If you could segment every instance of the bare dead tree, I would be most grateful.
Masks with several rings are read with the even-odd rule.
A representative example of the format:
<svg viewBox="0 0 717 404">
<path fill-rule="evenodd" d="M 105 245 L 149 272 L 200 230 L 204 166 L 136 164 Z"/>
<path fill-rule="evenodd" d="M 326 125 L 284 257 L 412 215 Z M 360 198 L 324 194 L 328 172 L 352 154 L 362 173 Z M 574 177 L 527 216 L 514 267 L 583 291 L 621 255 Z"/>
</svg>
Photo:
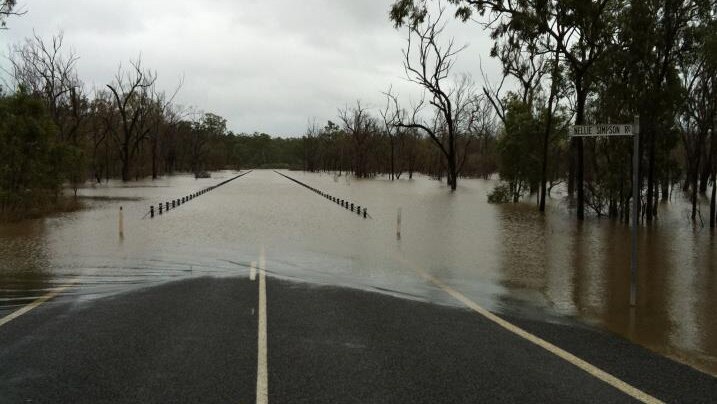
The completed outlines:
<svg viewBox="0 0 717 404">
<path fill-rule="evenodd" d="M 459 173 L 459 164 L 457 160 L 457 153 L 460 122 L 456 122 L 457 111 L 462 109 L 457 103 L 457 97 L 467 98 L 462 89 L 449 85 L 448 79 L 456 57 L 465 47 L 456 47 L 452 38 L 445 47 L 439 43 L 439 38 L 446 26 L 441 21 L 443 13 L 442 7 L 434 20 L 429 14 L 423 22 L 410 26 L 406 49 L 403 50 L 404 60 L 404 69 L 408 80 L 421 86 L 429 95 L 428 104 L 432 106 L 440 124 L 437 131 L 435 125 L 430 125 L 421 117 L 425 114 L 422 110 L 425 104 L 422 100 L 415 105 L 412 115 L 408 121 L 399 123 L 398 127 L 419 129 L 425 133 L 439 149 L 444 157 L 448 182 L 451 189 L 455 190 L 457 186 L 457 177 Z"/>
<path fill-rule="evenodd" d="M 495 85 L 490 84 L 490 79 L 481 65 L 480 69 L 484 84 L 482 90 L 483 93 L 486 97 L 493 107 L 496 114 L 505 125 L 506 117 L 506 107 L 503 101 L 502 90 L 508 75 L 503 74 L 499 83 Z"/>
<path fill-rule="evenodd" d="M 404 131 L 400 126 L 400 123 L 405 120 L 406 111 L 399 107 L 398 98 L 392 91 L 392 86 L 384 94 L 386 98 L 386 102 L 385 106 L 379 113 L 382 119 L 384 132 L 389 139 L 390 153 L 390 180 L 399 179 L 401 170 L 397 170 L 396 163 L 396 151 L 397 143 L 402 143 L 400 139 Z"/>
<path fill-rule="evenodd" d="M 303 145 L 304 161 L 304 170 L 306 171 L 313 172 L 317 170 L 317 159 L 316 152 L 317 140 L 320 133 L 320 129 L 315 117 L 307 121 L 307 128 L 304 137 Z"/>
<path fill-rule="evenodd" d="M 356 101 L 355 106 L 338 109 L 339 117 L 343 124 L 345 131 L 350 135 L 354 151 L 353 155 L 354 161 L 353 163 L 354 175 L 359 178 L 364 178 L 369 176 L 368 167 L 368 147 L 372 137 L 377 131 L 377 122 L 369 113 L 368 109 L 363 106 L 360 101 Z"/>
<path fill-rule="evenodd" d="M 400 145 L 403 164 L 408 174 L 409 180 L 412 179 L 413 175 L 418 169 L 419 148 L 422 137 L 418 130 L 414 129 L 410 129 L 401 131 L 402 135 L 400 137 Z"/>
<path fill-rule="evenodd" d="M 168 94 L 163 91 L 158 90 L 154 82 L 149 90 L 152 108 L 150 114 L 147 114 L 147 127 L 150 144 L 152 179 L 158 178 L 159 167 L 158 164 L 161 134 L 170 130 L 181 118 L 181 114 L 174 106 L 174 100 L 181 89 L 183 82 L 182 78 L 173 92 Z"/>
<path fill-rule="evenodd" d="M 179 133 L 180 134 L 183 121 L 187 116 L 189 112 L 187 108 L 171 103 L 165 111 L 164 128 L 162 140 L 159 146 L 161 152 L 161 156 L 163 160 L 163 170 L 169 173 L 173 173 L 177 164 L 178 154 Z"/>
<path fill-rule="evenodd" d="M 65 52 L 63 48 L 64 37 L 62 33 L 55 34 L 47 42 L 36 33 L 32 37 L 27 39 L 21 44 L 13 46 L 11 50 L 10 63 L 11 72 L 17 86 L 41 97 L 45 102 L 52 118 L 58 128 L 59 138 L 63 141 L 70 141 L 76 145 L 78 131 L 85 117 L 87 98 L 84 94 L 82 82 L 78 78 L 76 70 L 76 64 L 79 58 L 72 50 Z"/>
<path fill-rule="evenodd" d="M 685 103 L 679 120 L 680 132 L 685 153 L 686 175 L 683 191 L 690 190 L 690 197 L 692 206 L 691 217 L 693 221 L 697 219 L 698 213 L 698 191 L 706 190 L 707 183 L 711 176 L 714 183 L 714 161 L 717 150 L 717 143 L 714 139 L 714 126 L 717 119 L 717 74 L 714 63 L 702 56 L 696 58 L 689 53 L 679 58 L 680 76 L 685 93 Z M 715 213 L 712 207 L 714 203 L 710 202 L 711 209 L 710 226 L 713 226 Z M 702 172 L 702 184 L 698 183 Z M 709 148 L 707 143 L 710 139 Z"/>
<path fill-rule="evenodd" d="M 107 91 L 96 91 L 94 98 L 90 106 L 90 129 L 92 144 L 92 169 L 94 177 L 98 184 L 102 182 L 102 176 L 104 171 L 106 177 L 109 177 L 109 149 L 108 144 L 112 132 L 117 130 L 118 126 L 119 118 L 116 108 L 114 106 L 114 101 L 111 93 Z M 100 147 L 104 144 L 104 159 L 100 155 Z"/>
<path fill-rule="evenodd" d="M 151 99 L 150 89 L 156 80 L 156 73 L 142 70 L 141 58 L 130 62 L 131 68 L 125 71 L 120 65 L 113 83 L 107 85 L 113 95 L 121 119 L 121 131 L 114 136 L 119 148 L 120 159 L 122 164 L 122 181 L 128 181 L 131 175 L 130 168 L 134 157 L 139 149 L 141 142 L 146 139 L 148 131 L 144 124 Z"/>
</svg>

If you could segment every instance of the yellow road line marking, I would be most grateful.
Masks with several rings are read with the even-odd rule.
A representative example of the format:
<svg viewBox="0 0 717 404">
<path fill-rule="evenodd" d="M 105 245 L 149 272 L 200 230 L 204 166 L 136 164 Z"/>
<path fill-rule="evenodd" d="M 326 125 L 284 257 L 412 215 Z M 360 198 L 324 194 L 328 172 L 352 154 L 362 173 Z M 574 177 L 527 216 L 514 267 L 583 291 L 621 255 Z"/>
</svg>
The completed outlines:
<svg viewBox="0 0 717 404">
<path fill-rule="evenodd" d="M 55 297 L 68 288 L 73 285 L 69 284 L 50 289 L 51 291 L 25 306 L 19 309 L 0 319 L 0 327 L 13 320 L 30 311 L 51 299 Z"/>
<path fill-rule="evenodd" d="M 438 287 L 469 308 L 496 324 L 510 332 L 519 336 L 557 356 L 586 372 L 592 376 L 612 386 L 626 394 L 642 402 L 652 404 L 664 402 L 604 371 L 584 360 L 541 338 L 505 320 L 485 309 L 470 299 L 460 292 L 454 289 L 439 279 L 429 274 L 403 257 L 400 257 L 401 261 L 411 265 L 416 272 L 424 278 Z"/>
<path fill-rule="evenodd" d="M 265 259 L 265 250 L 262 246 L 259 262 L 259 291 L 258 336 L 258 352 L 257 375 L 256 400 L 256 404 L 268 404 L 268 386 L 267 345 L 266 292 L 265 269 L 266 264 Z"/>
</svg>

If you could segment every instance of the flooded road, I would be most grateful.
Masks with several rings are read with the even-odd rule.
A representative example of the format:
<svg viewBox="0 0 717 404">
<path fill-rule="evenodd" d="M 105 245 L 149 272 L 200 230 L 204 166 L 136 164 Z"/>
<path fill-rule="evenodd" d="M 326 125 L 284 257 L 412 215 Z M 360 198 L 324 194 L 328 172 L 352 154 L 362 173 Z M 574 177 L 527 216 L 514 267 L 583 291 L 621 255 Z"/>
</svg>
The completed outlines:
<svg viewBox="0 0 717 404">
<path fill-rule="evenodd" d="M 454 305 L 452 298 L 417 276 L 416 266 L 493 311 L 550 321 L 578 320 L 610 330 L 649 348 L 717 375 L 717 318 L 711 314 L 717 300 L 715 237 L 708 229 L 695 229 L 686 217 L 688 207 L 677 201 L 661 206 L 658 224 L 641 230 L 638 307 L 631 311 L 628 306 L 629 257 L 629 227 L 606 220 L 590 219 L 579 225 L 557 198 L 543 217 L 532 204 L 489 205 L 485 199 L 494 182 L 479 180 L 461 180 L 458 192 L 450 193 L 441 183 L 420 177 L 411 181 L 359 180 L 329 174 L 285 173 L 321 190 L 367 207 L 371 217 L 365 220 L 268 169 L 253 172 L 151 220 L 146 215 L 150 205 L 174 199 L 235 176 L 233 172 L 216 173 L 208 180 L 182 176 L 124 184 L 117 182 L 79 190 L 87 209 L 48 218 L 0 225 L 0 316 L 28 303 L 55 287 L 72 283 L 65 297 L 87 300 L 171 280 L 195 276 L 249 276 L 249 268 L 262 248 L 266 250 L 268 274 L 281 278 L 371 290 L 414 299 Z M 124 210 L 124 238 L 118 237 L 118 206 Z M 399 207 L 402 213 L 400 240 L 396 236 L 396 218 Z"/>
</svg>

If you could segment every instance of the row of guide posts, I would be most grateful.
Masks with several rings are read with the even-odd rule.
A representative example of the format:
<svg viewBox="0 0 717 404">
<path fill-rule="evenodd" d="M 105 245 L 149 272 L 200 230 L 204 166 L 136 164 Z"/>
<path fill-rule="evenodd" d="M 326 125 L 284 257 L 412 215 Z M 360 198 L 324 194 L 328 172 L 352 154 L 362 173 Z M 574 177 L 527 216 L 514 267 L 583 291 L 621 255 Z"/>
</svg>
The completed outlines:
<svg viewBox="0 0 717 404">
<path fill-rule="evenodd" d="M 363 210 L 359 205 L 337 197 L 331 195 L 311 186 L 286 175 L 276 171 L 274 172 L 278 174 L 305 187 L 310 190 L 331 201 L 345 208 L 346 209 L 356 213 L 364 218 L 368 218 L 367 208 L 364 207 Z"/>
<path fill-rule="evenodd" d="M 151 204 L 149 214 L 150 218 L 154 218 L 156 212 L 161 216 L 164 212 L 168 212 L 170 209 L 174 209 L 191 200 L 217 188 L 225 184 L 251 172 L 252 171 L 248 171 L 212 186 L 207 187 L 191 194 L 169 201 L 159 203 L 156 211 L 154 205 Z"/>
</svg>

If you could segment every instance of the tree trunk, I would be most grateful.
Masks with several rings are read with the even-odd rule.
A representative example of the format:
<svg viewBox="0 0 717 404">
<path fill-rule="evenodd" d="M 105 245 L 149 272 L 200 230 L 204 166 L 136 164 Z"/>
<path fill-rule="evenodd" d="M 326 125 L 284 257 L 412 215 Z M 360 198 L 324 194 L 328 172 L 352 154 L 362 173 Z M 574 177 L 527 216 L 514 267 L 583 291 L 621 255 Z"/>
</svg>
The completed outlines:
<svg viewBox="0 0 717 404">
<path fill-rule="evenodd" d="M 151 163 L 152 165 L 152 178 L 153 180 L 158 178 L 157 156 L 157 149 L 158 143 L 157 134 L 153 137 L 151 149 L 152 159 Z"/>
<path fill-rule="evenodd" d="M 698 180 L 699 174 L 699 160 L 695 164 L 695 169 L 693 170 L 692 177 L 691 202 L 692 206 L 691 219 L 694 220 L 696 219 L 697 207 Z M 697 158 L 699 159 L 699 155 Z"/>
<path fill-rule="evenodd" d="M 454 155 L 452 160 L 453 160 L 449 165 L 449 171 L 447 174 L 449 185 L 452 191 L 456 190 L 457 186 L 457 174 L 456 169 L 455 156 Z"/>
<path fill-rule="evenodd" d="M 671 174 L 669 169 L 668 167 L 665 177 L 661 183 L 661 187 L 662 195 L 661 197 L 663 201 L 667 201 L 669 197 L 669 188 L 671 180 Z"/>
<path fill-rule="evenodd" d="M 576 143 L 577 153 L 576 169 L 577 203 L 577 216 L 578 220 L 584 220 L 584 158 L 583 137 L 577 137 L 572 141 Z M 576 125 L 580 125 L 584 124 L 584 116 L 587 93 L 582 89 L 582 78 L 579 78 L 576 88 L 577 101 L 576 120 Z"/>
<path fill-rule="evenodd" d="M 708 184 L 710 180 L 711 173 L 712 159 L 711 155 L 707 155 L 705 160 L 705 164 L 701 173 L 700 179 L 699 190 L 700 194 L 706 194 Z"/>
<path fill-rule="evenodd" d="M 710 228 L 714 228 L 716 223 L 715 222 L 717 213 L 716 211 L 716 197 L 717 183 L 716 179 L 717 173 L 717 165 L 715 161 L 715 154 L 717 151 L 717 143 L 715 139 L 717 128 L 717 115 L 715 115 L 714 120 L 713 127 L 710 134 L 710 150 L 709 159 L 710 163 L 708 165 L 711 174 L 712 186 L 710 204 L 710 217 L 709 224 Z"/>
<path fill-rule="evenodd" d="M 717 187 L 715 181 L 715 173 L 713 169 L 712 176 L 712 185 L 710 205 L 710 213 L 709 224 L 710 228 L 715 228 L 716 210 L 715 212 L 716 206 L 716 193 Z"/>
<path fill-rule="evenodd" d="M 105 182 L 108 183 L 109 181 L 110 174 L 109 155 L 109 147 L 108 143 L 110 142 L 105 142 Z"/>
<path fill-rule="evenodd" d="M 447 175 L 450 187 L 452 191 L 456 190 L 457 186 L 457 174 L 456 153 L 455 142 L 456 142 L 454 134 L 449 134 L 449 144 L 448 167 L 448 171 Z"/>
<path fill-rule="evenodd" d="M 545 209 L 546 189 L 548 160 L 549 140 L 550 134 L 552 127 L 552 113 L 553 103 L 555 96 L 556 84 L 558 69 L 559 53 L 555 52 L 556 62 L 554 66 L 548 103 L 548 108 L 546 120 L 547 120 L 543 141 L 543 156 L 541 177 L 540 188 L 539 211 L 544 213 Z"/>
<path fill-rule="evenodd" d="M 573 199 L 575 192 L 575 159 L 576 153 L 575 151 L 576 147 L 574 142 L 571 142 L 570 145 L 571 151 L 570 156 L 568 160 L 568 175 L 567 186 L 568 196 Z"/>
<path fill-rule="evenodd" d="M 654 127 L 650 126 L 650 134 L 648 137 L 649 146 L 648 155 L 648 174 L 646 210 L 646 219 L 648 223 L 652 221 L 654 211 L 653 206 L 653 198 L 655 162 L 655 132 Z"/>
<path fill-rule="evenodd" d="M 125 182 L 130 181 L 131 174 L 130 173 L 130 168 L 129 145 L 124 143 L 122 153 L 122 180 Z"/>
<path fill-rule="evenodd" d="M 704 136 L 699 132 L 695 149 L 693 165 L 691 175 L 692 175 L 691 182 L 691 197 L 692 209 L 691 216 L 692 220 L 695 220 L 697 215 L 697 196 L 699 189 L 699 185 L 698 183 L 701 172 L 700 170 L 702 153 L 700 152 L 702 149 Z"/>
</svg>

